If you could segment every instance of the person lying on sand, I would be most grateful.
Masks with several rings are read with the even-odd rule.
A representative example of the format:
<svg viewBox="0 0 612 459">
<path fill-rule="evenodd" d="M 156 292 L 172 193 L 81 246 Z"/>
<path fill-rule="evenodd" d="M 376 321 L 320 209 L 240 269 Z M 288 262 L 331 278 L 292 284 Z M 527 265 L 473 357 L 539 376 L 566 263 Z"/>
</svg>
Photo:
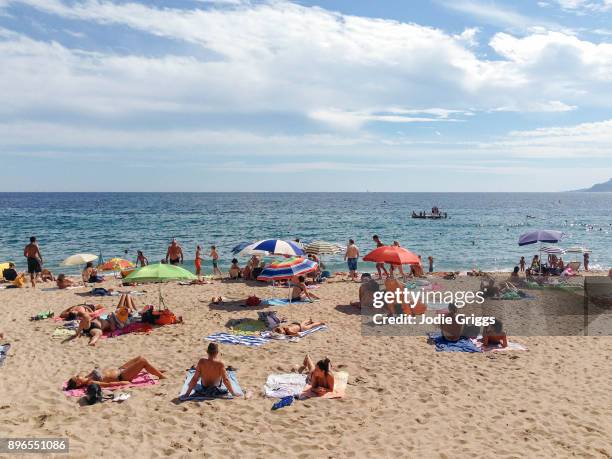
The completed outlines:
<svg viewBox="0 0 612 459">
<path fill-rule="evenodd" d="M 78 338 L 84 334 L 88 335 L 90 339 L 88 344 L 94 347 L 104 332 L 110 332 L 115 331 L 116 328 L 112 322 L 101 318 L 92 319 L 88 312 L 78 312 L 77 317 L 80 321 L 76 334 L 69 339 L 74 339 Z"/>
<path fill-rule="evenodd" d="M 142 356 L 138 356 L 128 361 L 119 367 L 102 369 L 96 368 L 86 375 L 79 374 L 74 376 L 69 379 L 66 389 L 71 390 L 83 387 L 93 383 L 99 384 L 102 388 L 110 386 L 123 385 L 128 385 L 143 369 L 162 380 L 166 378 L 163 374 L 164 370 L 159 370 L 152 365 Z"/>
<path fill-rule="evenodd" d="M 311 292 L 309 292 L 305 283 L 305 276 L 298 276 L 298 283 L 294 285 L 292 290 L 291 297 L 291 301 L 295 302 L 304 300 L 306 299 L 312 301 L 315 299 L 320 299 L 318 296 Z"/>
<path fill-rule="evenodd" d="M 290 324 L 276 327 L 272 330 L 276 333 L 283 334 L 289 336 L 297 336 L 301 332 L 306 331 L 319 326 L 324 325 L 324 322 L 314 322 L 310 319 L 303 322 L 294 322 Z"/>
<path fill-rule="evenodd" d="M 50 270 L 46 269 L 42 269 L 41 274 L 41 278 L 42 282 L 51 282 L 55 281 L 55 278 Z"/>
<path fill-rule="evenodd" d="M 119 301 L 118 306 L 117 304 L 117 309 L 121 309 L 122 308 L 127 309 L 128 313 L 133 313 L 137 312 L 137 308 L 133 299 L 130 294 L 122 294 Z"/>
<path fill-rule="evenodd" d="M 334 377 L 331 371 L 331 364 L 328 358 L 318 361 L 315 366 L 311 358 L 308 354 L 304 357 L 303 365 L 297 370 L 301 374 L 304 370 L 308 371 L 307 381 L 311 386 L 313 392 L 320 396 L 324 395 L 329 392 L 333 392 L 334 388 Z"/>
<path fill-rule="evenodd" d="M 503 329 L 503 323 L 498 319 L 496 319 L 495 323 L 491 325 L 484 327 L 483 332 L 483 339 L 482 341 L 484 346 L 491 344 L 501 344 L 503 349 L 508 346 L 506 333 Z"/>
<path fill-rule="evenodd" d="M 206 388 L 218 387 L 223 383 L 231 395 L 238 396 L 234 389 L 228 376 L 224 362 L 218 359 L 220 353 L 218 343 L 211 342 L 208 346 L 207 351 L 207 357 L 200 359 L 196 366 L 196 370 L 194 375 L 190 382 L 187 390 L 185 394 L 191 394 L 200 379 L 203 387 Z M 187 399 L 188 395 L 182 395 L 181 400 Z"/>
<path fill-rule="evenodd" d="M 59 290 L 60 289 L 65 289 L 69 287 L 75 286 L 77 284 L 71 279 L 66 277 L 65 274 L 61 273 L 62 274 L 59 274 L 56 280 L 56 284 Z"/>
<path fill-rule="evenodd" d="M 104 309 L 103 305 L 82 304 L 80 305 L 72 306 L 66 309 L 59 314 L 60 318 L 67 320 L 74 320 L 78 319 L 78 312 L 85 313 L 92 313 L 100 309 Z"/>
</svg>

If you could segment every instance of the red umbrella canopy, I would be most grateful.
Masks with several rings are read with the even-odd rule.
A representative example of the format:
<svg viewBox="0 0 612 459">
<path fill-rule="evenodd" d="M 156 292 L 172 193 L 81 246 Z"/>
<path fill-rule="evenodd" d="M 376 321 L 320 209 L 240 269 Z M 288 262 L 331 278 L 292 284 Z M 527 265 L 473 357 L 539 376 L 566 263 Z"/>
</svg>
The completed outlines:
<svg viewBox="0 0 612 459">
<path fill-rule="evenodd" d="M 383 246 L 376 249 L 364 256 L 363 260 L 378 263 L 386 263 L 398 265 L 401 264 L 419 264 L 420 262 L 418 256 L 403 247 L 393 246 Z"/>
</svg>

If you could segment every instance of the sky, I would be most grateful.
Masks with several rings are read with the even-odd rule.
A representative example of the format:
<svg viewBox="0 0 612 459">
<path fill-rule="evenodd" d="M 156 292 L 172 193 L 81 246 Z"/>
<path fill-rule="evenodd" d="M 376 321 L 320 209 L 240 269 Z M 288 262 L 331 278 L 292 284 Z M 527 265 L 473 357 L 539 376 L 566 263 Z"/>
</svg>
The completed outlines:
<svg viewBox="0 0 612 459">
<path fill-rule="evenodd" d="M 612 0 L 493 1 L 489 0 L 329 0 L 325 1 L 249 0 L 0 0 L 0 191 L 560 191 L 583 188 L 612 178 Z"/>
</svg>

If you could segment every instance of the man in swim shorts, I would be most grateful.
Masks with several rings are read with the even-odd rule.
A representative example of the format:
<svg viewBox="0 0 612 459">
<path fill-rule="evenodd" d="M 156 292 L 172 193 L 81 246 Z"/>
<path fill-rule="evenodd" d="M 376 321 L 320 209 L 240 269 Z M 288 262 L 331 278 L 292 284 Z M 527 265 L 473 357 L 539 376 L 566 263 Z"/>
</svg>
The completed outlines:
<svg viewBox="0 0 612 459">
<path fill-rule="evenodd" d="M 195 388 L 200 379 L 204 389 L 219 388 L 222 382 L 229 393 L 235 396 L 240 396 L 234 389 L 228 376 L 224 362 L 219 359 L 219 349 L 218 344 L 213 342 L 208 345 L 207 352 L 207 357 L 200 359 L 196 366 L 196 371 L 190 382 L 187 390 L 182 399 L 186 399 Z"/>
<path fill-rule="evenodd" d="M 183 252 L 181 246 L 177 242 L 174 237 L 171 243 L 167 250 L 167 253 L 165 259 L 166 263 L 170 262 L 169 263 L 173 265 L 183 264 Z"/>
<path fill-rule="evenodd" d="M 29 244 L 25 246 L 24 251 L 24 256 L 27 260 L 28 270 L 29 275 L 30 273 L 31 283 L 32 287 L 35 288 L 35 282 L 36 278 L 42 271 L 42 265 L 43 261 L 42 256 L 40 253 L 39 247 L 36 241 L 36 236 L 31 236 Z"/>
<path fill-rule="evenodd" d="M 349 239 L 349 243 L 346 250 L 344 258 L 347 262 L 349 270 L 349 276 L 352 280 L 356 280 L 357 272 L 357 263 L 359 255 L 359 249 L 355 244 L 353 239 Z"/>
</svg>

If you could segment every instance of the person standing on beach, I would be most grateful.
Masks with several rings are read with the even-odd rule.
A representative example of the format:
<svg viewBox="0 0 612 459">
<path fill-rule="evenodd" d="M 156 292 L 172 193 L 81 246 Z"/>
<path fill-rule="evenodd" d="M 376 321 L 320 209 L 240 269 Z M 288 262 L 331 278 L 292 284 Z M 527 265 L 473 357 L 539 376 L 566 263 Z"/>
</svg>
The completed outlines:
<svg viewBox="0 0 612 459">
<path fill-rule="evenodd" d="M 523 256 L 521 256 L 519 263 L 520 268 L 520 272 L 525 272 L 525 263 L 526 265 L 525 257 Z"/>
<path fill-rule="evenodd" d="M 385 276 L 388 277 L 389 275 L 384 265 L 384 263 L 376 263 L 376 267 L 378 274 L 379 278 L 382 279 L 382 272 L 384 272 Z M 378 249 L 379 248 L 384 246 L 384 245 L 380 240 L 379 236 L 375 234 L 372 238 L 375 243 L 376 243 Z"/>
<path fill-rule="evenodd" d="M 429 268 L 429 273 L 433 273 L 434 269 L 434 258 L 432 256 L 428 256 Z"/>
<path fill-rule="evenodd" d="M 197 245 L 195 255 L 195 259 L 194 263 L 195 265 L 196 275 L 200 280 L 201 276 L 201 249 L 200 245 Z"/>
<path fill-rule="evenodd" d="M 216 246 L 212 245 L 211 248 L 210 256 L 212 260 L 213 272 L 213 276 L 216 275 L 220 276 L 221 278 L 223 277 L 223 273 L 221 271 L 218 266 L 219 255 L 216 249 Z"/>
<path fill-rule="evenodd" d="M 38 246 L 35 236 L 31 236 L 29 244 L 25 246 L 24 251 L 24 256 L 27 260 L 28 272 L 30 275 L 32 288 L 35 288 L 35 284 L 36 278 L 42 271 L 43 259 Z"/>
<path fill-rule="evenodd" d="M 139 262 L 140 264 L 140 266 L 143 267 L 148 265 L 148 258 L 144 256 L 143 252 L 140 250 L 138 250 L 137 253 L 136 267 L 138 267 Z"/>
<path fill-rule="evenodd" d="M 349 276 L 352 280 L 356 280 L 357 272 L 357 263 L 359 255 L 359 250 L 355 243 L 353 239 L 349 239 L 349 243 L 346 250 L 344 258 L 348 265 L 349 271 Z"/>
<path fill-rule="evenodd" d="M 583 258 L 584 264 L 583 262 L 585 271 L 589 272 L 589 253 L 584 253 Z"/>
<path fill-rule="evenodd" d="M 175 237 L 171 243 L 167 250 L 167 253 L 165 259 L 166 263 L 170 262 L 169 263 L 173 265 L 182 264 L 183 262 L 183 252 L 181 246 L 177 242 Z"/>
</svg>

